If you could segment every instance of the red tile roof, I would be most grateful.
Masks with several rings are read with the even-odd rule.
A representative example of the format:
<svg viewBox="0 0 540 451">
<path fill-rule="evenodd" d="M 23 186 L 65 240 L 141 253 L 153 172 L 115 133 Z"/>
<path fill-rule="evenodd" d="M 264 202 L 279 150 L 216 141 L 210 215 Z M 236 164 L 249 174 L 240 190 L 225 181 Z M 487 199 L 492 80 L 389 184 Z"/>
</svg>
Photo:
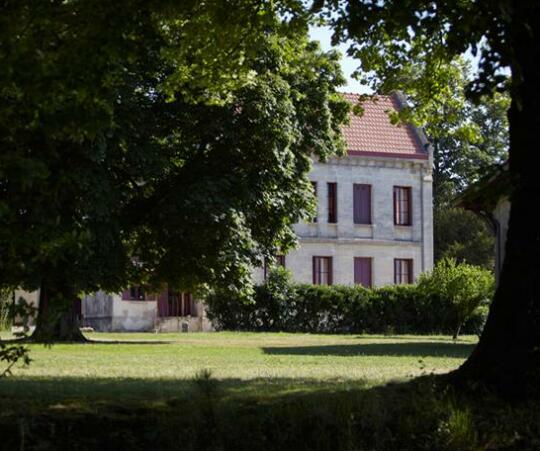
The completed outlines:
<svg viewBox="0 0 540 451">
<path fill-rule="evenodd" d="M 364 113 L 361 117 L 351 114 L 350 124 L 343 129 L 343 133 L 348 146 L 348 155 L 365 155 L 424 159 L 428 158 L 428 152 L 424 148 L 416 131 L 410 124 L 392 125 L 387 112 L 392 110 L 399 111 L 400 103 L 397 94 L 388 96 L 378 95 L 363 102 Z M 359 98 L 358 94 L 345 93 L 345 97 L 349 102 L 356 104 Z"/>
</svg>

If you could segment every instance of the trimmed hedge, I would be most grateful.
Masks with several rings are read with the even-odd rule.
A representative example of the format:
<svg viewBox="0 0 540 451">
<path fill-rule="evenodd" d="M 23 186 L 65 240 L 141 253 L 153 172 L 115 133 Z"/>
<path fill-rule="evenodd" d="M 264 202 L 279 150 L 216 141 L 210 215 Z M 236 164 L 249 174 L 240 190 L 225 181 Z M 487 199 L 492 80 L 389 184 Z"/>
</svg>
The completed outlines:
<svg viewBox="0 0 540 451">
<path fill-rule="evenodd" d="M 453 334 L 455 330 L 456 314 L 451 301 L 443 299 L 438 293 L 430 293 L 416 285 L 389 286 L 370 290 L 360 286 L 318 286 L 292 283 L 286 271 L 273 271 L 267 283 L 255 287 L 254 295 L 248 300 L 223 292 L 215 292 L 207 296 L 208 316 L 219 330 L 300 332 L 321 333 L 419 334 Z M 483 328 L 488 308 L 486 301 L 474 311 L 461 328 L 461 332 L 467 334 L 479 334 Z"/>
</svg>

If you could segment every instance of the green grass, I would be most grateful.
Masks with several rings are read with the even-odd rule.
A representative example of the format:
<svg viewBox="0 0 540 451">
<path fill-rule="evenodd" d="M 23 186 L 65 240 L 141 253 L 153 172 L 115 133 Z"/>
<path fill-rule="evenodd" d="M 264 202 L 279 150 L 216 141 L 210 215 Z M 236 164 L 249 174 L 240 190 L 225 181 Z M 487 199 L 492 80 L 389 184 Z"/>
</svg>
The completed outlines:
<svg viewBox="0 0 540 451">
<path fill-rule="evenodd" d="M 437 374 L 457 368 L 472 350 L 477 339 L 467 336 L 454 343 L 446 337 L 228 333 L 205 334 L 90 334 L 89 338 L 100 343 L 54 345 L 50 347 L 30 345 L 33 361 L 29 368 L 17 368 L 12 376 L 0 380 L 0 449 L 49 450 L 79 450 L 128 449 L 132 451 L 155 450 L 310 450 L 398 450 L 403 451 L 540 449 L 540 407 L 536 401 L 513 405 L 473 386 L 471 390 L 456 390 Z"/>
<path fill-rule="evenodd" d="M 446 337 L 432 336 L 376 336 L 267 333 L 221 333 L 167 334 L 111 334 L 97 333 L 87 334 L 94 343 L 80 344 L 30 345 L 32 364 L 26 368 L 16 368 L 11 377 L 0 381 L 0 397 L 23 399 L 38 396 L 43 400 L 132 398 L 153 400 L 189 394 L 193 387 L 192 381 L 199 372 L 208 370 L 231 395 L 254 394 L 273 395 L 301 391 L 326 390 L 337 388 L 374 386 L 393 380 L 405 380 L 422 374 L 447 372 L 458 367 L 471 351 L 476 339 L 467 336 L 455 343 Z"/>
</svg>

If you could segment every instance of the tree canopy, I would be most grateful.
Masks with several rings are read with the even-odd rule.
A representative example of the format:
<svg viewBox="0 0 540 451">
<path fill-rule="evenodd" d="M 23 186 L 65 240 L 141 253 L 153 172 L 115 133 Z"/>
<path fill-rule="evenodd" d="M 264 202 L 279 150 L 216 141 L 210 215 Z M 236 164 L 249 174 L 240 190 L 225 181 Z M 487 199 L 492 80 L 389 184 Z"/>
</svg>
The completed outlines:
<svg viewBox="0 0 540 451">
<path fill-rule="evenodd" d="M 288 9 L 281 4 L 240 1 L 182 2 L 125 0 L 117 2 L 4 2 L 0 8 L 0 222 L 0 285 L 48 289 L 48 298 L 70 299 L 80 293 L 100 289 L 117 291 L 131 282 L 191 289 L 210 283 L 238 288 L 249 287 L 249 267 L 280 248 L 285 249 L 293 243 L 292 224 L 309 211 L 312 198 L 307 177 L 312 154 L 324 159 L 343 149 L 339 126 L 347 118 L 348 104 L 334 91 L 343 81 L 336 53 L 325 53 L 306 39 L 307 29 L 298 22 L 284 19 Z"/>
<path fill-rule="evenodd" d="M 478 57 L 478 72 L 467 86 L 468 97 L 478 100 L 481 96 L 506 91 L 512 96 L 508 114 L 510 143 L 509 156 L 509 174 L 514 186 L 509 196 L 512 203 L 505 259 L 498 286 L 486 325 L 478 346 L 455 376 L 457 380 L 483 382 L 498 390 L 523 396 L 538 395 L 540 376 L 540 293 L 538 289 L 540 241 L 537 226 L 529 218 L 530 206 L 536 203 L 540 192 L 540 179 L 537 174 L 540 161 L 536 131 L 540 125 L 537 109 L 539 104 L 537 63 L 540 58 L 540 5 L 536 2 L 522 2 L 510 0 L 444 2 L 419 0 L 374 2 L 365 0 L 325 0 L 315 2 L 313 9 L 326 17 L 335 30 L 334 42 L 351 40 L 350 54 L 358 58 L 362 79 L 378 90 L 384 86 L 387 90 L 412 63 L 422 61 L 423 75 L 417 84 L 427 96 L 435 96 L 449 86 L 440 63 L 448 63 L 467 52 Z"/>
</svg>

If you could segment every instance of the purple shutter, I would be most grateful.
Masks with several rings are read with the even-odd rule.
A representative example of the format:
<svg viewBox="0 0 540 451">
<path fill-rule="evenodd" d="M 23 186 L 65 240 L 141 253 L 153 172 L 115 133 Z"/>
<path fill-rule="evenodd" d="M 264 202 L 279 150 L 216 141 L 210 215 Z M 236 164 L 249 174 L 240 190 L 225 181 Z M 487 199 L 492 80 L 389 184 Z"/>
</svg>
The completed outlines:
<svg viewBox="0 0 540 451">
<path fill-rule="evenodd" d="M 394 187 L 393 192 L 393 203 L 394 219 L 394 223 L 395 225 L 399 224 L 398 219 L 398 188 L 396 187 Z"/>
<path fill-rule="evenodd" d="M 354 259 L 354 282 L 368 288 L 372 287 L 372 259 L 370 258 L 359 257 Z"/>
<path fill-rule="evenodd" d="M 371 185 L 363 184 L 354 184 L 353 193 L 354 221 L 355 224 L 371 224 Z"/>
<path fill-rule="evenodd" d="M 327 270 L 328 268 L 328 285 L 332 285 L 333 283 L 333 261 L 332 257 L 327 257 L 328 265 Z"/>
<path fill-rule="evenodd" d="M 158 316 L 161 317 L 165 317 L 169 316 L 168 301 L 168 289 L 165 289 L 159 293 L 158 300 Z"/>
<path fill-rule="evenodd" d="M 328 223 L 337 223 L 337 183 L 333 182 L 327 184 L 328 192 Z"/>
<path fill-rule="evenodd" d="M 315 199 L 316 203 L 315 208 L 316 206 L 316 211 L 314 216 L 311 221 L 316 223 L 318 220 L 318 201 L 317 186 L 317 182 L 311 181 L 313 192 Z"/>
</svg>

